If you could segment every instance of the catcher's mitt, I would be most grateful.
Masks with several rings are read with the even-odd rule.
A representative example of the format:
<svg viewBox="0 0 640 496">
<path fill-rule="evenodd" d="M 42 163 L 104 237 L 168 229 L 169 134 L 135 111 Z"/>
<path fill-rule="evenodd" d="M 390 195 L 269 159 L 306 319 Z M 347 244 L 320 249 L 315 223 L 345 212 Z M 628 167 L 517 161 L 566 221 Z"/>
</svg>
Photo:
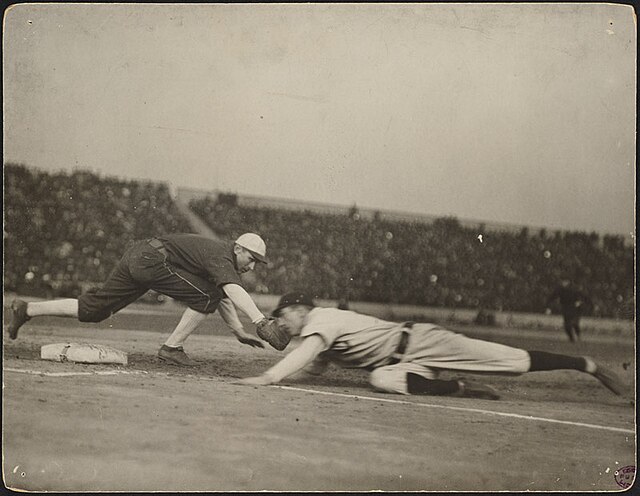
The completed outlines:
<svg viewBox="0 0 640 496">
<path fill-rule="evenodd" d="M 257 323 L 257 335 L 262 339 L 266 341 L 274 348 L 280 351 L 284 350 L 289 343 L 291 338 L 284 330 L 280 329 L 275 319 L 264 318 L 264 319 Z"/>
</svg>

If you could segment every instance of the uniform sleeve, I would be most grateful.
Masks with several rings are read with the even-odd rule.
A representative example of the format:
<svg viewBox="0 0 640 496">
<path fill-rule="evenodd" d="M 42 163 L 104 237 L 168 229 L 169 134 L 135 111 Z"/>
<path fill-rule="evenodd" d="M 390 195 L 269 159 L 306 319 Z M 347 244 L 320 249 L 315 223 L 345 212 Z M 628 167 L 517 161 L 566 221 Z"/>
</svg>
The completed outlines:
<svg viewBox="0 0 640 496">
<path fill-rule="evenodd" d="M 255 304 L 248 293 L 240 286 L 236 284 L 226 284 L 222 287 L 223 291 L 229 298 L 235 306 L 251 319 L 252 323 L 256 324 L 260 321 L 265 318 L 265 317 Z"/>
<path fill-rule="evenodd" d="M 319 355 L 323 340 L 314 336 L 303 340 L 300 345 L 279 362 L 264 373 L 264 375 L 270 378 L 270 383 L 276 383 L 285 378 L 303 369 L 312 362 Z"/>
<path fill-rule="evenodd" d="M 218 308 L 219 313 L 229 328 L 235 331 L 243 331 L 243 326 L 237 314 L 236 309 L 232 301 L 227 297 L 220 300 Z"/>
</svg>

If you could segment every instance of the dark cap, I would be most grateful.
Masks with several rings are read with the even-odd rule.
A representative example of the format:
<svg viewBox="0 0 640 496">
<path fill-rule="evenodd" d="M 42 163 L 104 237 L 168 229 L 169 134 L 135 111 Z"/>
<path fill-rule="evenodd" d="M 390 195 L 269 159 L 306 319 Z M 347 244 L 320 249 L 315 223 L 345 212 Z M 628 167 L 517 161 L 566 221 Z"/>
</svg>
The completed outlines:
<svg viewBox="0 0 640 496">
<path fill-rule="evenodd" d="M 312 298 L 308 295 L 304 293 L 296 292 L 298 293 L 290 293 L 283 295 L 280 299 L 276 308 L 272 311 L 272 316 L 278 317 L 280 312 L 283 308 L 288 307 L 294 305 L 303 305 L 313 307 L 315 307 L 315 304 Z"/>
</svg>

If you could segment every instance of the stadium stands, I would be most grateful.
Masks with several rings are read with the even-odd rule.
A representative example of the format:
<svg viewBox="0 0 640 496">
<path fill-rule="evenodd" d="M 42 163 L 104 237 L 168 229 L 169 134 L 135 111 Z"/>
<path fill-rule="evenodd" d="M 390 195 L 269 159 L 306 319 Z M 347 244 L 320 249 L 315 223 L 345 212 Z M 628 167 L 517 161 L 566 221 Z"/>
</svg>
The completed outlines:
<svg viewBox="0 0 640 496">
<path fill-rule="evenodd" d="M 190 231 L 190 226 L 176 209 L 166 184 L 106 178 L 89 172 L 78 171 L 68 174 L 63 172 L 51 174 L 16 164 L 4 164 L 5 231 L 4 236 L 4 278 L 5 290 L 43 296 L 73 296 L 88 287 L 104 280 L 130 241 L 162 233 Z"/>
<path fill-rule="evenodd" d="M 592 315 L 631 319 L 634 314 L 634 272 L 633 247 L 625 245 L 621 236 L 600 236 L 591 232 L 487 230 L 484 225 L 470 226 L 450 217 L 427 222 L 360 215 L 355 207 L 336 213 L 243 205 L 233 193 L 191 200 L 190 206 L 217 234 L 231 239 L 246 231 L 256 231 L 266 239 L 271 265 L 252 274 L 248 289 L 263 293 L 281 294 L 294 289 L 306 289 L 320 298 L 476 309 L 489 312 L 495 310 L 543 312 L 547 298 L 562 276 L 571 278 L 589 294 L 595 305 Z M 132 240 L 170 232 L 191 232 L 191 226 L 178 210 L 166 184 L 104 177 L 85 171 L 53 174 L 14 164 L 5 164 L 5 253 L 4 278 L 5 290 L 41 296 L 72 296 L 103 280 Z"/>
<path fill-rule="evenodd" d="M 278 294 L 295 288 L 309 290 L 320 298 L 337 299 L 345 296 L 350 300 L 478 309 L 536 312 L 544 312 L 546 299 L 562 277 L 569 277 L 585 289 L 594 302 L 593 316 L 633 318 L 633 248 L 624 245 L 620 236 L 606 236 L 601 239 L 596 233 L 564 232 L 547 233 L 544 229 L 531 234 L 526 227 L 519 232 L 486 230 L 484 226 L 464 227 L 454 218 L 441 218 L 429 223 L 415 221 L 383 220 L 376 216 L 370 219 L 361 218 L 354 207 L 341 214 L 241 206 L 230 194 L 217 198 L 192 199 L 191 208 L 217 232 L 230 238 L 246 231 L 256 231 L 267 240 L 272 267 L 259 272 L 261 283 L 254 290 Z"/>
</svg>

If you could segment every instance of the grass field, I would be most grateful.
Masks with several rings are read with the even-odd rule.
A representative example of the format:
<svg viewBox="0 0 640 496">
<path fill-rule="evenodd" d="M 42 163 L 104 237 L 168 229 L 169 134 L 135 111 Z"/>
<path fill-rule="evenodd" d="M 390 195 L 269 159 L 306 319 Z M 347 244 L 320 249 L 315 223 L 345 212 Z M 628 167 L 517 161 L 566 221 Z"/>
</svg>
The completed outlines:
<svg viewBox="0 0 640 496">
<path fill-rule="evenodd" d="M 82 324 L 68 319 L 40 318 L 26 323 L 16 341 L 3 340 L 3 477 L 8 488 L 33 491 L 366 491 L 541 490 L 564 491 L 622 491 L 614 476 L 619 468 L 636 465 L 635 398 L 616 397 L 588 375 L 570 371 L 539 372 L 516 377 L 476 376 L 502 393 L 501 401 L 379 394 L 369 389 L 366 372 L 332 368 L 324 377 L 286 382 L 279 386 L 255 388 L 233 384 L 236 378 L 257 374 L 285 355 L 272 349 L 258 350 L 242 345 L 229 335 L 215 314 L 187 341 L 186 352 L 203 363 L 195 369 L 184 369 L 159 363 L 154 355 L 181 315 L 176 307 L 136 305 L 100 324 Z M 461 327 L 463 333 L 523 348 L 589 355 L 611 367 L 633 386 L 635 378 L 635 341 L 604 335 L 586 335 L 583 344 L 571 345 L 560 332 Z M 43 361 L 39 357 L 41 345 L 62 342 L 98 343 L 114 347 L 130 354 L 128 366 L 89 365 Z"/>
</svg>

